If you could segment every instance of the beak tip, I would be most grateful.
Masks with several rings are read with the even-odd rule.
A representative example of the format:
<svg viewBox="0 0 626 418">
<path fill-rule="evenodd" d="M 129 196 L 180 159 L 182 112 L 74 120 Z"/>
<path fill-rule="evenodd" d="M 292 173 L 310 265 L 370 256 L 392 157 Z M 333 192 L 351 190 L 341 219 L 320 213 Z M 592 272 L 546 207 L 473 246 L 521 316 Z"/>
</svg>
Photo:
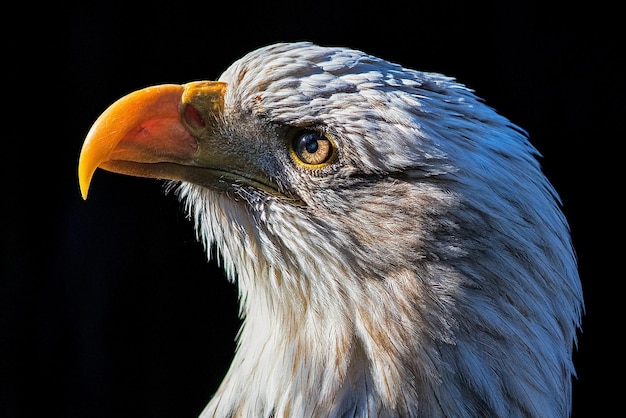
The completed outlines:
<svg viewBox="0 0 626 418">
<path fill-rule="evenodd" d="M 79 170 L 79 177 L 78 175 L 79 183 L 79 187 L 82 198 L 85 200 L 87 199 L 89 188 L 93 174 L 93 172 L 92 172 L 88 174 L 82 170 Z"/>
<path fill-rule="evenodd" d="M 81 184 L 80 189 L 81 196 L 83 200 L 87 200 L 88 192 L 88 187 L 83 187 Z"/>
</svg>

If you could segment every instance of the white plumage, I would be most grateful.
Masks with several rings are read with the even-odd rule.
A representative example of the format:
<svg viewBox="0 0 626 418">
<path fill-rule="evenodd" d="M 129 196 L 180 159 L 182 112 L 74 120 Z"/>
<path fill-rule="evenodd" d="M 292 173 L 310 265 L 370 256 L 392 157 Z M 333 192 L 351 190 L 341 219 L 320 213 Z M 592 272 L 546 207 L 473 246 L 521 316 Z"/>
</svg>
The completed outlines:
<svg viewBox="0 0 626 418">
<path fill-rule="evenodd" d="M 236 61 L 219 79 L 220 94 L 208 100 L 189 83 L 181 100 L 180 121 L 199 148 L 184 157 L 165 153 L 148 161 L 118 157 L 127 149 L 115 143 L 113 153 L 90 163 L 88 178 L 97 166 L 119 172 L 173 180 L 169 188 L 179 194 L 208 251 L 216 246 L 229 278 L 238 284 L 244 321 L 231 369 L 201 417 L 411 417 L 514 416 L 565 417 L 571 413 L 572 350 L 582 310 L 581 288 L 567 223 L 560 209 L 557 194 L 543 174 L 526 133 L 483 103 L 473 92 L 447 76 L 410 70 L 355 50 L 323 47 L 308 43 L 284 43 L 261 48 Z M 82 154 L 97 141 L 91 132 Z M 100 124 L 94 132 L 118 129 Z"/>
</svg>

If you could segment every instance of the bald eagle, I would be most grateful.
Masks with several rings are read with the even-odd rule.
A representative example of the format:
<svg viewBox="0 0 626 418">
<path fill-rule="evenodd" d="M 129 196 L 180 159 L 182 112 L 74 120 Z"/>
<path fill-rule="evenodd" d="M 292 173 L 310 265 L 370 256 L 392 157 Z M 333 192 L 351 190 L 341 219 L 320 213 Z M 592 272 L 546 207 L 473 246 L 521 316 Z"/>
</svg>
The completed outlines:
<svg viewBox="0 0 626 418">
<path fill-rule="evenodd" d="M 269 45 L 249 53 L 231 65 L 217 80 L 154 86 L 133 92 L 112 104 L 94 123 L 84 142 L 79 161 L 79 184 L 85 199 L 95 169 L 165 180 L 179 197 L 209 255 L 216 248 L 227 275 L 238 286 L 242 324 L 232 365 L 201 417 L 564 417 L 571 414 L 571 381 L 575 373 L 572 356 L 584 306 L 575 253 L 557 193 L 540 169 L 539 154 L 524 131 L 488 106 L 467 87 L 444 75 L 411 70 L 357 50 L 300 42 Z"/>
</svg>

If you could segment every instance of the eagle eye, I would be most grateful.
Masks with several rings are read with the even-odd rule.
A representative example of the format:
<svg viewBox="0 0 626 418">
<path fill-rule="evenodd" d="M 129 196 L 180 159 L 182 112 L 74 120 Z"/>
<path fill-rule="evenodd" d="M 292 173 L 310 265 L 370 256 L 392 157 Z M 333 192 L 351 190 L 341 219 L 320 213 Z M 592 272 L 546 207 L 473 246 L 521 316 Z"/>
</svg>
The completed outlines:
<svg viewBox="0 0 626 418">
<path fill-rule="evenodd" d="M 296 162 L 301 163 L 310 168 L 317 168 L 330 162 L 334 154 L 334 147 L 330 139 L 323 134 L 318 132 L 306 130 L 298 133 L 294 137 L 291 150 L 292 156 Z"/>
</svg>

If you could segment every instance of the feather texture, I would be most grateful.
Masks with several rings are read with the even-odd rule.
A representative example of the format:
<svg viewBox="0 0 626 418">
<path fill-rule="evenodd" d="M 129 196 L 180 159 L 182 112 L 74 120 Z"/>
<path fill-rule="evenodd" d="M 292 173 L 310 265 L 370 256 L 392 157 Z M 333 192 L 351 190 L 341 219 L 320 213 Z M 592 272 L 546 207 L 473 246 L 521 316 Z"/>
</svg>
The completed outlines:
<svg viewBox="0 0 626 418">
<path fill-rule="evenodd" d="M 220 388 L 201 416 L 206 417 L 422 417 L 522 416 L 561 417 L 570 415 L 573 346 L 583 307 L 581 288 L 568 228 L 556 192 L 541 171 L 537 153 L 524 131 L 483 103 L 470 89 L 443 75 L 414 71 L 355 50 L 298 43 L 273 45 L 254 51 L 237 61 L 219 78 L 228 85 L 219 130 L 225 141 L 247 141 L 269 177 L 284 195 L 283 199 L 245 184 L 232 184 L 228 192 L 184 182 L 173 183 L 209 253 L 216 246 L 229 278 L 239 285 L 243 323 L 234 360 Z M 338 155 L 333 163 L 314 171 L 294 164 L 285 151 L 288 143 L 283 127 L 303 127 L 324 133 L 333 140 Z"/>
</svg>

